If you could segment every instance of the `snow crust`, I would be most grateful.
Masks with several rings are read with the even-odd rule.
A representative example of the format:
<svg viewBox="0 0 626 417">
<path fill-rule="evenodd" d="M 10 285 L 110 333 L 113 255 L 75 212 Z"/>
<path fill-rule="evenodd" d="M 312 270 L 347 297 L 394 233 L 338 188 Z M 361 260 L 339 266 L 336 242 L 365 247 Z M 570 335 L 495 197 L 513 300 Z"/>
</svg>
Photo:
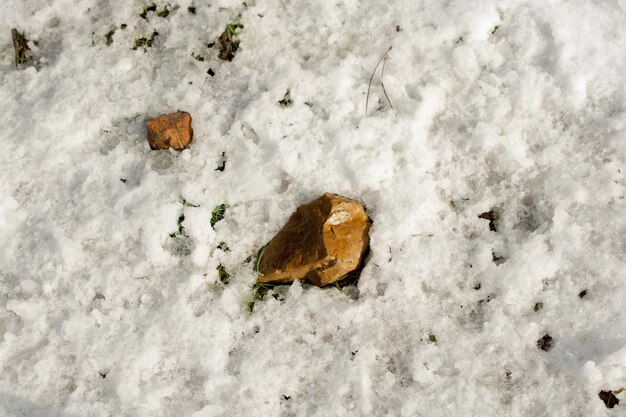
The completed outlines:
<svg viewBox="0 0 626 417">
<path fill-rule="evenodd" d="M 0 416 L 148 416 L 619 416 L 626 402 L 608 410 L 597 392 L 626 386 L 626 132 L 626 1 L 518 1 L 479 0 L 366 2 L 350 1 L 174 1 L 168 17 L 138 17 L 145 3 L 138 1 L 2 0 L 0 10 Z M 370 256 L 355 294 L 294 284 L 269 293 L 250 313 L 255 252 L 277 232 L 297 206 L 317 198 L 328 191 L 363 201 L 373 221 Z M 191 112 L 195 136 L 191 147 L 183 152 L 151 151 L 145 137 L 145 120 L 177 109 Z M 217 47 L 206 48 L 241 13 L 240 47 L 232 63 L 217 60 Z M 10 29 L 14 27 L 23 30 L 39 63 L 24 69 L 15 69 Z M 393 110 L 385 98 L 378 75 L 372 80 L 368 117 L 364 116 L 369 77 L 377 61 L 391 45 L 383 79 Z M 151 48 L 131 50 L 135 39 L 159 32 Z M 212 228 L 210 222 L 213 207 L 226 203 L 226 217 Z M 496 232 L 478 215 L 492 210 L 499 214 Z M 546 353 L 535 343 L 547 333 L 555 345 Z M 227 285 L 220 281 L 217 269 L 220 263 L 231 275 Z M 289 89 L 293 103 L 285 107 L 278 103 Z M 185 235 L 175 235 L 182 213 Z M 207 57 L 202 63 L 191 57 L 191 52 Z M 105 34 L 116 27 L 109 46 Z M 225 170 L 215 170 L 226 157 Z"/>
</svg>

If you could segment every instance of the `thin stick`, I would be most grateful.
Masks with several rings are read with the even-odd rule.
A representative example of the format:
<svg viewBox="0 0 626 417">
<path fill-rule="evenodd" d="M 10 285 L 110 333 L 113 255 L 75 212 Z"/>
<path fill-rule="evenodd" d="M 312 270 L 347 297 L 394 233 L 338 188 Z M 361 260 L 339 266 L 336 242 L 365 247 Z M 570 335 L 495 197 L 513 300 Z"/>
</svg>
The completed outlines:
<svg viewBox="0 0 626 417">
<path fill-rule="evenodd" d="M 383 81 L 382 81 L 384 74 L 385 65 L 387 61 L 387 59 L 386 57 L 383 61 L 383 65 L 382 65 L 380 78 L 381 80 L 381 85 L 385 96 L 392 110 L 393 110 L 393 106 L 391 103 L 386 91 Z"/>
<path fill-rule="evenodd" d="M 372 81 L 377 68 L 383 60 L 388 54 L 392 48 L 391 45 L 388 50 L 383 54 L 377 63 L 373 71 L 369 80 L 368 88 L 367 93 L 365 111 L 365 115 L 367 116 L 369 98 L 370 94 L 371 86 Z"/>
</svg>

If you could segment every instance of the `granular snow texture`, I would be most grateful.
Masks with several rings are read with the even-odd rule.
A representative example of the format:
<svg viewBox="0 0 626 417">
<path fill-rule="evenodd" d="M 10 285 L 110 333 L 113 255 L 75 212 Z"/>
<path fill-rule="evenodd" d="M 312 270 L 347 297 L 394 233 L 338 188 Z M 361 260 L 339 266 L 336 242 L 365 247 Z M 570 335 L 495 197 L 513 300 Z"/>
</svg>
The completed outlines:
<svg viewBox="0 0 626 417">
<path fill-rule="evenodd" d="M 626 1 L 397 0 L 385 1 L 173 0 L 165 17 L 163 1 L 141 18 L 142 1 L 1 0 L 0 17 L 0 415 L 13 417 L 148 416 L 520 416 L 624 416 L 625 393 L 617 394 L 622 404 L 607 409 L 597 393 L 626 387 Z M 317 288 L 298 283 L 276 289 L 254 302 L 255 253 L 277 232 L 297 206 L 317 198 L 327 191 L 363 201 L 373 221 L 370 255 L 356 289 Z M 183 152 L 149 150 L 145 120 L 182 109 L 193 116 L 194 142 Z M 217 41 L 229 22 L 239 22 L 239 46 L 231 62 L 220 60 Z M 18 28 L 29 41 L 31 60 L 15 68 L 11 28 Z M 381 80 L 382 63 L 372 81 L 367 116 L 364 112 L 369 80 L 377 61 L 391 47 Z M 225 218 L 211 226 L 211 212 L 225 203 Z M 493 221 L 478 216 L 493 211 Z"/>
</svg>

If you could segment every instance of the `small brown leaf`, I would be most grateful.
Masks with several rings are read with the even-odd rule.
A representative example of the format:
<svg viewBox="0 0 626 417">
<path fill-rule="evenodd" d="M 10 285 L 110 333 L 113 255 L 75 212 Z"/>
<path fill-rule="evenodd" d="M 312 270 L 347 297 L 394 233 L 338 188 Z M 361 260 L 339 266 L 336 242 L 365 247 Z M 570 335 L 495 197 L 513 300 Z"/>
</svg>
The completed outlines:
<svg viewBox="0 0 626 417">
<path fill-rule="evenodd" d="M 542 350 L 547 352 L 548 351 L 549 351 L 553 348 L 554 342 L 553 338 L 547 334 L 540 338 L 537 342 L 537 347 Z"/>
<path fill-rule="evenodd" d="M 497 231 L 497 227 L 496 220 L 497 222 L 497 217 L 496 213 L 492 210 L 483 213 L 478 216 L 480 219 L 484 219 L 489 221 L 489 227 L 490 231 Z"/>
<path fill-rule="evenodd" d="M 613 408 L 620 403 L 619 399 L 615 396 L 613 392 L 609 391 L 601 391 L 598 395 L 600 399 L 604 402 L 607 408 Z"/>
</svg>

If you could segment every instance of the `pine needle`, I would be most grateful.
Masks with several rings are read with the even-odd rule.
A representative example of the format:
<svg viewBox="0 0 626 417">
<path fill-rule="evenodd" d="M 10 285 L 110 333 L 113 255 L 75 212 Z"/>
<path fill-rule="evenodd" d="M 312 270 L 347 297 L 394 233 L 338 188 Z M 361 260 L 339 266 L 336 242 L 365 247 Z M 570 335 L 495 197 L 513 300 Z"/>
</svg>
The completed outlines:
<svg viewBox="0 0 626 417">
<path fill-rule="evenodd" d="M 383 54 L 377 63 L 373 71 L 369 80 L 366 101 L 365 110 L 365 114 L 367 117 L 368 110 L 368 106 L 370 93 L 372 81 L 376 71 L 379 66 L 381 62 L 386 61 L 386 57 L 387 57 L 392 48 L 392 46 L 390 46 L 388 50 Z M 383 86 L 383 90 L 388 101 L 390 105 L 392 105 L 391 104 L 385 90 L 384 85 Z M 381 74 L 381 85 L 382 83 L 382 72 Z M 384 70 L 384 63 L 383 65 L 383 72 Z"/>
<path fill-rule="evenodd" d="M 268 244 L 266 244 L 260 248 L 258 252 L 253 270 L 258 273 L 261 261 L 262 258 L 266 248 L 267 248 Z"/>
<path fill-rule="evenodd" d="M 384 84 L 382 80 L 384 75 L 385 64 L 386 64 L 388 58 L 386 56 L 383 60 L 383 65 L 382 65 L 380 78 L 381 80 L 381 84 L 383 91 L 384 94 L 391 109 L 393 110 L 393 105 L 392 105 L 385 88 Z"/>
</svg>

